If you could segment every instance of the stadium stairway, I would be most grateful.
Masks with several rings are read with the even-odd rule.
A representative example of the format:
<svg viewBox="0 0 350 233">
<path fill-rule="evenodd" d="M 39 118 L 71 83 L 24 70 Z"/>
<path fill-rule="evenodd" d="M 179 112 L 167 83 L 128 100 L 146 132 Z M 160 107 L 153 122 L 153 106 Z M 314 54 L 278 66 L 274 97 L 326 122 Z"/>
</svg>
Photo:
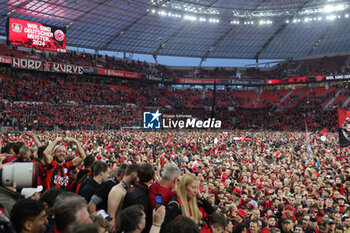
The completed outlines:
<svg viewBox="0 0 350 233">
<path fill-rule="evenodd" d="M 342 106 L 340 107 L 345 108 L 346 108 L 346 105 L 347 107 L 350 102 L 350 95 L 344 102 Z"/>
<path fill-rule="evenodd" d="M 290 90 L 279 102 L 277 105 L 278 108 L 279 107 L 293 92 L 293 90 Z M 281 111 L 279 110 L 281 109 L 277 108 L 275 111 L 276 112 Z"/>
<path fill-rule="evenodd" d="M 292 101 L 291 98 L 287 98 L 289 102 L 289 104 L 287 101 L 287 105 L 284 106 L 280 108 L 280 111 L 282 111 L 286 110 L 290 108 L 293 108 L 298 102 L 300 97 L 302 97 L 308 90 L 309 92 L 309 88 L 304 88 L 300 89 L 297 89 L 293 91 L 293 96 L 297 96 L 296 97 L 295 99 L 294 97 Z"/>
<path fill-rule="evenodd" d="M 301 68 L 304 63 L 304 61 L 300 61 L 296 67 L 295 70 L 298 72 L 300 68 Z"/>
<path fill-rule="evenodd" d="M 346 108 L 350 102 L 350 95 L 344 102 L 342 106 L 340 107 L 345 108 Z"/>
<path fill-rule="evenodd" d="M 338 91 L 332 99 L 330 99 L 330 101 L 325 105 L 323 109 L 326 110 L 329 106 L 333 105 L 332 104 L 337 98 L 342 91 L 344 89 L 339 89 Z"/>
</svg>

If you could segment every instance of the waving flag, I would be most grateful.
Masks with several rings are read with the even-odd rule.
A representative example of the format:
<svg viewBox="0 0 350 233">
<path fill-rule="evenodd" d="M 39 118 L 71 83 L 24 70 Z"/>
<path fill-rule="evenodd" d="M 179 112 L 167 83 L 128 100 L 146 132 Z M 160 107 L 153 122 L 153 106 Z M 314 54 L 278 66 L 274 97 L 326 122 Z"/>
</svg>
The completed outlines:
<svg viewBox="0 0 350 233">
<path fill-rule="evenodd" d="M 340 147 L 346 147 L 350 145 L 350 111 L 348 111 L 338 108 L 338 125 L 339 137 L 339 141 Z"/>
</svg>

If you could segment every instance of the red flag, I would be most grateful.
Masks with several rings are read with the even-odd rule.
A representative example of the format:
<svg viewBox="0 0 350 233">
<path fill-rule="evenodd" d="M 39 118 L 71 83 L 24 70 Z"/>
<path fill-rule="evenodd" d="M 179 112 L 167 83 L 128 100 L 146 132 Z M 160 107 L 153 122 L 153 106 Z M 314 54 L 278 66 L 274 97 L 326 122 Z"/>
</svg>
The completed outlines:
<svg viewBox="0 0 350 233">
<path fill-rule="evenodd" d="M 321 135 L 325 135 L 329 130 L 327 128 L 323 128 L 320 132 Z"/>
<path fill-rule="evenodd" d="M 340 147 L 346 147 L 350 145 L 350 111 L 348 111 L 338 108 L 338 125 L 339 137 L 339 141 Z"/>
</svg>

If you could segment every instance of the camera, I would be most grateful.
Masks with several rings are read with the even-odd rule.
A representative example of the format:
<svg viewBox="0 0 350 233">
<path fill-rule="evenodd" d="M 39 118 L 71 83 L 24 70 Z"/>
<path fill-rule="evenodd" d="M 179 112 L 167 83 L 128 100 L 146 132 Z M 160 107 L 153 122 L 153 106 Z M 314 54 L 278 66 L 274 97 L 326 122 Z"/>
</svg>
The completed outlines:
<svg viewBox="0 0 350 233">
<path fill-rule="evenodd" d="M 0 168 L 0 185 L 3 186 L 12 186 L 16 188 L 31 187 L 37 187 L 38 185 L 38 180 L 39 168 L 38 163 L 26 162 L 22 163 L 15 163 L 5 164 L 1 170 Z"/>
</svg>

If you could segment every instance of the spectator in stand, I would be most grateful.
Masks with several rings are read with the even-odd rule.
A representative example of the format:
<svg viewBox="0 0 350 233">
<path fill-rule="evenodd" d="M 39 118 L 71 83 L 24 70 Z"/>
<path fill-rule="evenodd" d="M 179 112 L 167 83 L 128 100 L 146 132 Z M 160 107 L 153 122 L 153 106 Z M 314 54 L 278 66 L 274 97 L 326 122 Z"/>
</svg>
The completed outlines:
<svg viewBox="0 0 350 233">
<path fill-rule="evenodd" d="M 267 222 L 266 220 L 267 226 L 261 230 L 261 233 L 268 233 L 272 230 L 270 229 L 277 227 L 277 223 L 276 218 L 275 216 L 271 214 L 272 215 L 267 216 Z"/>
<path fill-rule="evenodd" d="M 92 178 L 89 178 L 88 180 L 81 190 L 80 189 L 79 195 L 83 196 L 87 202 L 88 203 L 89 203 L 92 196 L 96 190 L 101 187 L 101 184 L 108 179 L 108 172 L 107 174 L 108 169 L 107 164 L 101 161 L 95 161 L 93 165 L 92 173 Z"/>
<path fill-rule="evenodd" d="M 258 219 L 254 219 L 250 221 L 249 226 L 249 233 L 257 233 L 261 232 L 259 230 L 259 221 Z"/>
<path fill-rule="evenodd" d="M 130 188 L 132 184 L 133 186 L 139 180 L 138 176 L 139 166 L 138 164 L 131 164 L 133 165 L 129 165 L 126 169 L 125 175 L 124 177 L 119 184 L 114 186 L 109 193 L 108 198 L 108 213 L 111 218 L 112 218 L 111 223 L 113 231 L 120 231 L 120 216 L 123 205 L 124 199 L 127 192 Z"/>
<path fill-rule="evenodd" d="M 111 189 L 116 185 L 120 183 L 120 182 L 124 177 L 127 166 L 126 164 L 122 164 L 119 168 L 115 169 L 112 170 L 112 172 L 113 176 L 106 181 L 102 183 L 100 188 L 96 190 L 91 199 L 89 203 L 89 211 L 91 214 L 100 209 L 107 210 L 108 208 L 108 196 Z"/>
<path fill-rule="evenodd" d="M 281 218 L 281 232 L 284 233 L 288 233 L 292 232 L 293 226 L 294 228 L 293 221 L 291 219 L 283 218 Z"/>
<path fill-rule="evenodd" d="M 145 233 L 149 232 L 150 229 L 152 224 L 152 213 L 149 206 L 148 193 L 148 187 L 153 183 L 154 175 L 154 169 L 152 165 L 148 164 L 142 164 L 138 172 L 139 180 L 133 187 L 129 189 L 125 197 L 124 202 L 123 208 L 129 207 L 130 206 L 139 204 L 143 206 L 143 210 L 146 215 L 146 225 L 143 231 Z"/>
<path fill-rule="evenodd" d="M 47 189 L 53 187 L 59 187 L 65 190 L 68 190 L 69 178 L 68 174 L 69 170 L 76 166 L 80 165 L 86 157 L 85 153 L 79 142 L 75 139 L 71 138 L 67 138 L 68 142 L 74 143 L 77 148 L 78 153 L 78 157 L 74 158 L 71 162 L 65 162 L 66 156 L 67 155 L 66 148 L 62 145 L 55 145 L 59 142 L 63 140 L 61 137 L 57 137 L 54 141 L 50 143 L 48 147 L 44 150 L 45 161 L 47 165 L 46 181 L 45 184 Z M 52 157 L 51 152 L 55 153 Z"/>
<path fill-rule="evenodd" d="M 295 216 L 294 217 L 295 210 L 291 205 L 287 205 L 285 208 L 285 214 L 281 216 L 284 217 L 285 217 L 292 220 L 295 224 L 297 221 L 297 220 Z"/>
<path fill-rule="evenodd" d="M 55 201 L 54 208 L 55 227 L 55 232 L 62 233 L 68 233 L 76 226 L 84 224 L 93 223 L 89 216 L 89 214 L 87 210 L 87 206 L 86 202 L 84 198 L 78 195 L 71 192 L 63 192 L 58 195 Z"/>
<path fill-rule="evenodd" d="M 163 171 L 161 180 L 157 183 L 155 183 L 150 186 L 148 194 L 150 206 L 150 210 L 152 211 L 155 207 L 155 194 L 158 193 L 162 194 L 162 199 L 163 203 L 162 204 L 166 206 L 172 198 L 176 193 L 175 191 L 178 179 L 180 175 L 180 169 L 174 164 L 170 164 L 165 167 Z"/>
<path fill-rule="evenodd" d="M 21 200 L 16 203 L 13 207 L 11 214 L 11 221 L 17 233 L 44 233 L 46 229 L 48 222 L 46 218 L 46 213 L 43 204 L 37 200 L 25 199 L 26 200 Z"/>
</svg>

